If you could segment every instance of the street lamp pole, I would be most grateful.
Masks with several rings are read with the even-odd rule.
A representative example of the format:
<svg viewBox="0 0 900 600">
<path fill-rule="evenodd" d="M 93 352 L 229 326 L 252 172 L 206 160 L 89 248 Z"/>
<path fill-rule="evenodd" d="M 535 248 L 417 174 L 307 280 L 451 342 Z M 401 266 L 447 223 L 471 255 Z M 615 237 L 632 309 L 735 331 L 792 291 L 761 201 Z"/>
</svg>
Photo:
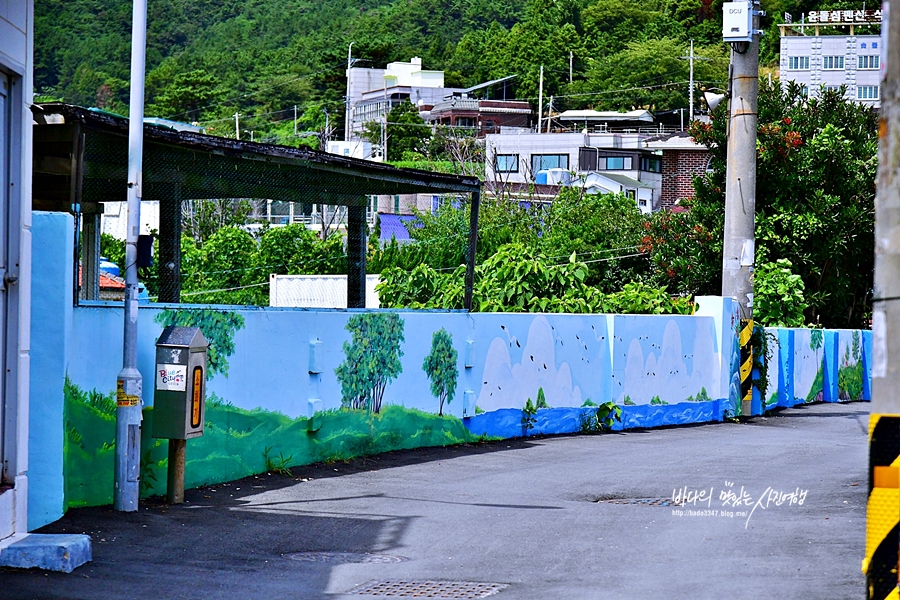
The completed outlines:
<svg viewBox="0 0 900 600">
<path fill-rule="evenodd" d="M 140 210 L 142 178 L 142 162 L 147 0 L 133 0 L 133 20 L 129 120 L 127 185 L 127 227 L 126 236 L 123 365 L 117 377 L 116 439 L 113 505 L 116 511 L 132 512 L 138 510 L 142 409 L 142 377 L 137 367 L 138 282 L 137 273 L 137 244 L 140 225 Z"/>
<path fill-rule="evenodd" d="M 352 55 L 352 47 L 355 42 L 351 42 L 348 47 L 347 66 L 346 74 L 347 84 L 347 89 L 345 113 L 345 141 L 350 141 L 351 129 L 351 108 L 350 85 L 351 70 L 353 62 Z"/>
</svg>

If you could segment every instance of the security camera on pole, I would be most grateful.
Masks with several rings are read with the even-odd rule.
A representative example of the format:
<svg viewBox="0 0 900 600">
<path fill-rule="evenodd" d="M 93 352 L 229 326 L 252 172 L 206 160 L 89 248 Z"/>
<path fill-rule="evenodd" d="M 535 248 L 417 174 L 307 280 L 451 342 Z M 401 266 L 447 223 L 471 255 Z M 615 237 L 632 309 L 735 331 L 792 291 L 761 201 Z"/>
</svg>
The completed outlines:
<svg viewBox="0 0 900 600">
<path fill-rule="evenodd" d="M 740 414 L 750 414 L 753 394 L 751 378 L 752 370 L 752 353 L 750 342 L 753 329 L 753 283 L 752 279 L 755 249 L 755 233 L 756 156 L 759 59 L 759 17 L 766 14 L 759 9 L 759 2 L 744 1 L 723 3 L 723 38 L 732 48 L 729 90 L 730 88 L 727 147 L 726 190 L 723 255 L 722 296 L 736 299 L 740 307 L 741 325 L 740 335 L 741 355 L 741 399 Z"/>
</svg>

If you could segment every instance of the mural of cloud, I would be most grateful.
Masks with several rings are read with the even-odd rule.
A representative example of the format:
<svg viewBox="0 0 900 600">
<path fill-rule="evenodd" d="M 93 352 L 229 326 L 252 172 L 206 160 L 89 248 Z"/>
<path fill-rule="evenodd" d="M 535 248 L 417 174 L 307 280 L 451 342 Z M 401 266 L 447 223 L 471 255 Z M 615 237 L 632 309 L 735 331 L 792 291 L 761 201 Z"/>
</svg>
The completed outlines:
<svg viewBox="0 0 900 600">
<path fill-rule="evenodd" d="M 645 358 L 643 347 L 639 339 L 632 338 L 628 347 L 623 389 L 619 399 L 621 403 L 626 395 L 637 404 L 647 404 L 657 395 L 666 402 L 675 403 L 683 401 L 690 396 L 696 396 L 704 387 L 710 395 L 715 394 L 719 387 L 721 357 L 715 350 L 712 328 L 699 327 L 695 337 L 691 356 L 684 354 L 681 331 L 677 322 L 673 319 L 666 324 L 661 345 L 650 344 L 659 354 L 651 350 Z M 690 358 L 691 367 L 685 362 L 684 358 Z"/>
<path fill-rule="evenodd" d="M 564 361 L 557 369 L 555 359 L 554 334 L 545 316 L 536 316 L 533 320 L 523 349 L 521 363 L 512 364 L 510 353 L 510 338 L 508 333 L 503 337 L 496 337 L 491 343 L 487 353 L 481 389 L 476 403 L 485 412 L 505 408 L 523 408 L 528 398 L 535 400 L 539 388 L 543 388 L 548 404 L 552 407 L 573 407 L 582 405 L 581 389 L 573 384 L 570 366 Z"/>
</svg>

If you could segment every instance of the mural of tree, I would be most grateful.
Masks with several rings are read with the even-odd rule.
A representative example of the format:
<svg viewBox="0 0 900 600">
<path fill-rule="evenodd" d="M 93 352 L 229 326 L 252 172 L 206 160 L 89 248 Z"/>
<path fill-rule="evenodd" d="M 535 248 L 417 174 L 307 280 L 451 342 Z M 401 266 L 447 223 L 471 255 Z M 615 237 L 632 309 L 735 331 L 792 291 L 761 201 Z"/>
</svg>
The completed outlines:
<svg viewBox="0 0 900 600">
<path fill-rule="evenodd" d="M 814 351 L 817 360 L 818 362 L 818 350 L 822 348 L 824 343 L 824 334 L 822 329 L 813 329 L 810 333 L 810 349 Z"/>
<path fill-rule="evenodd" d="M 431 352 L 424 360 L 423 367 L 431 382 L 431 392 L 439 401 L 439 416 L 443 416 L 443 406 L 445 401 L 449 404 L 453 400 L 457 383 L 457 351 L 453 348 L 452 335 L 442 328 L 433 334 Z"/>
<path fill-rule="evenodd" d="M 163 327 L 171 326 L 192 327 L 199 327 L 209 344 L 207 359 L 207 379 L 211 379 L 216 373 L 222 373 L 227 379 L 229 366 L 227 358 L 235 352 L 234 337 L 235 332 L 243 328 L 245 323 L 243 317 L 237 313 L 217 310 L 203 309 L 164 310 L 155 317 L 154 321 Z"/>
<path fill-rule="evenodd" d="M 349 319 L 346 328 L 352 335 L 351 341 L 342 344 L 346 359 L 335 369 L 335 373 L 341 384 L 342 394 L 342 407 L 354 409 L 366 409 L 374 413 L 380 412 L 385 389 L 388 383 L 402 372 L 401 358 L 403 353 L 399 346 L 405 341 L 403 333 L 404 323 L 396 313 L 368 313 L 355 315 Z"/>
</svg>

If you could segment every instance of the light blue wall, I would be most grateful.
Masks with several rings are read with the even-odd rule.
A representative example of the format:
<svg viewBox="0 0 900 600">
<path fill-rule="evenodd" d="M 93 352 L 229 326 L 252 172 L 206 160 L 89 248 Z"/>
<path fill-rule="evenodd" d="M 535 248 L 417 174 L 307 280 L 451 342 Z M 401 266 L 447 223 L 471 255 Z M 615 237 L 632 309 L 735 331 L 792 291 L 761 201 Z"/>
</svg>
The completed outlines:
<svg viewBox="0 0 900 600">
<path fill-rule="evenodd" d="M 72 235 L 74 219 L 71 215 L 59 213 L 33 212 L 33 258 L 29 440 L 28 530 L 32 530 L 59 518 L 64 513 L 64 455 L 65 421 L 63 395 L 63 385 L 68 364 L 73 314 L 72 292 L 73 288 L 73 265 Z M 85 338 L 86 346 L 91 347 L 90 338 Z"/>
<path fill-rule="evenodd" d="M 471 433 L 505 437 L 536 433 L 579 432 L 590 403 L 614 402 L 622 407 L 622 421 L 616 428 L 648 427 L 720 420 L 726 415 L 741 415 L 736 304 L 729 299 L 700 296 L 695 316 L 512 314 L 423 311 L 362 311 L 168 305 L 142 305 L 139 311 L 138 366 L 143 376 L 144 405 L 153 404 L 155 342 L 166 318 L 185 310 L 204 311 L 210 339 L 220 316 L 239 324 L 232 330 L 233 352 L 224 357 L 228 366 L 209 380 L 208 393 L 238 408 L 279 413 L 294 418 L 310 416 L 310 410 L 334 410 L 341 407 L 342 386 L 335 372 L 346 359 L 344 346 L 352 341 L 348 324 L 360 315 L 397 314 L 403 326 L 401 370 L 386 386 L 383 403 L 437 414 L 439 405 L 423 367 L 436 331 L 447 331 L 457 355 L 455 396 L 443 407 L 444 414 L 460 418 Z M 31 492 L 34 527 L 60 517 L 63 501 L 64 380 L 66 373 L 81 390 L 111 394 L 122 363 L 123 308 L 115 303 L 98 302 L 72 309 L 72 219 L 65 214 L 35 214 L 35 280 L 32 347 Z M 867 332 L 826 332 L 823 348 L 811 349 L 809 330 L 771 329 L 774 345 L 766 399 L 774 396 L 779 407 L 805 401 L 815 381 L 827 380 L 827 398 L 842 399 L 841 370 L 854 366 L 840 362 L 855 347 L 865 370 L 871 345 Z M 523 409 L 529 399 L 535 402 L 541 389 L 550 408 L 538 410 L 531 431 L 523 426 Z M 869 377 L 865 372 L 859 384 L 867 400 Z M 756 402 L 751 410 L 762 412 L 762 406 Z"/>
</svg>

